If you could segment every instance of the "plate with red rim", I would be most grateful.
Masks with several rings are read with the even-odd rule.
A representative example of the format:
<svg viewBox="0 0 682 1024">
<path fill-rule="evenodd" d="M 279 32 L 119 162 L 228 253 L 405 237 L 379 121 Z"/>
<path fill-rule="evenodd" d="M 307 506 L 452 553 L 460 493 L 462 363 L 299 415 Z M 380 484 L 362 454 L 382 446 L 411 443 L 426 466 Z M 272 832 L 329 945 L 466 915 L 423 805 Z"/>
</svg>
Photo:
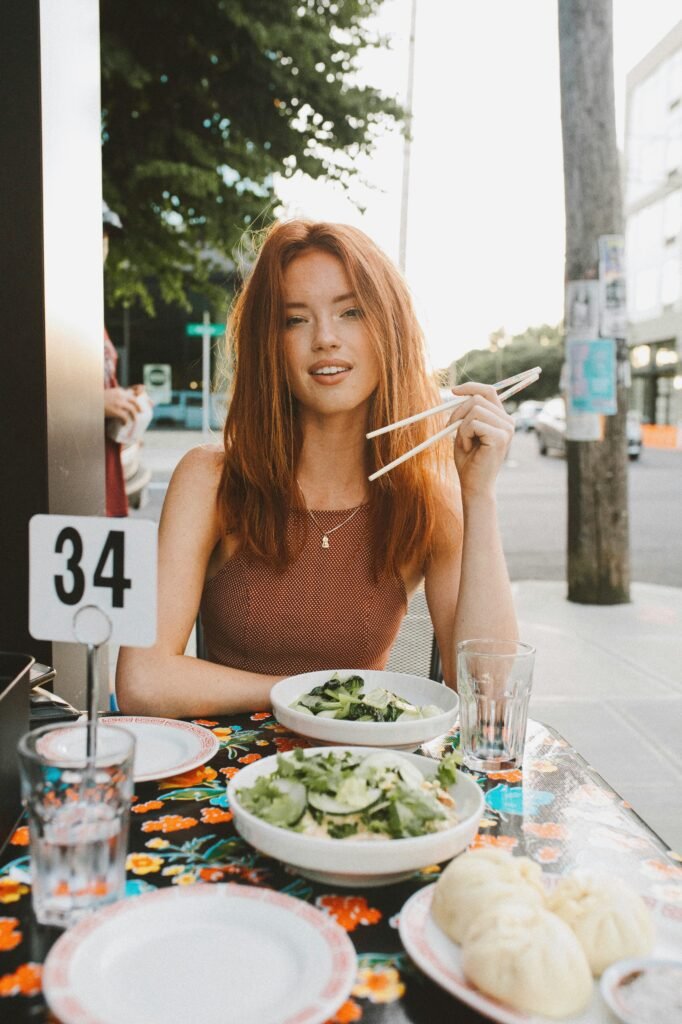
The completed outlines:
<svg viewBox="0 0 682 1024">
<path fill-rule="evenodd" d="M 100 723 L 108 726 L 122 727 L 135 736 L 134 778 L 136 782 L 160 779 L 188 772 L 202 765 L 212 758 L 219 748 L 219 741 L 211 731 L 201 726 L 178 720 L 154 717 L 136 716 L 117 716 L 98 719 Z M 37 750 L 42 756 L 52 759 L 78 760 L 84 756 L 85 735 L 83 730 L 74 730 L 67 726 L 54 728 L 41 739 Z M 101 733 L 101 750 L 106 751 L 106 731 Z"/>
<path fill-rule="evenodd" d="M 452 995 L 499 1024 L 556 1024 L 556 1019 L 516 1010 L 481 992 L 465 977 L 461 964 L 461 947 L 448 938 L 435 923 L 430 912 L 435 885 L 429 885 L 413 894 L 402 907 L 399 916 L 399 933 L 408 955 L 426 975 Z M 657 939 L 653 955 L 663 957 L 679 957 L 682 946 L 682 924 L 675 914 L 669 915 L 666 907 L 647 898 L 647 903 L 652 911 L 657 931 Z M 560 1019 L 571 1024 L 613 1024 L 614 1020 L 600 990 L 599 979 L 595 979 L 592 1000 L 582 1013 Z M 554 879 L 551 875 L 546 881 L 550 887 Z"/>
<path fill-rule="evenodd" d="M 227 1018 L 246 1024 L 324 1024 L 346 1000 L 355 981 L 357 962 L 355 950 L 345 931 L 331 917 L 299 900 L 273 890 L 239 885 L 201 883 L 188 888 L 168 888 L 118 902 L 91 914 L 63 934 L 49 952 L 43 971 L 43 990 L 49 1006 L 63 1024 L 147 1024 L 150 1020 L 181 1024 L 195 1019 L 203 1024 L 223 1024 Z"/>
</svg>

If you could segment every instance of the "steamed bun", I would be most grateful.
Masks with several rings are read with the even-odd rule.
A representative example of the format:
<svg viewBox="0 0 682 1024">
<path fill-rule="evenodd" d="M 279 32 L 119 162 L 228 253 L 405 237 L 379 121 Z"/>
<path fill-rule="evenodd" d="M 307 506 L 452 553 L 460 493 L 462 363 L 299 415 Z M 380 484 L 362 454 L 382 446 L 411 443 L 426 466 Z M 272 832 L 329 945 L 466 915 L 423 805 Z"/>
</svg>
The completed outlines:
<svg viewBox="0 0 682 1024">
<path fill-rule="evenodd" d="M 492 848 L 466 852 L 452 861 L 443 872 L 435 886 L 431 912 L 434 919 L 443 932 L 454 941 L 459 943 L 464 939 L 467 929 L 483 910 L 509 898 L 540 907 L 544 904 L 544 893 L 541 868 L 527 857 L 515 857 L 502 850 Z"/>
<path fill-rule="evenodd" d="M 650 951 L 654 941 L 653 924 L 648 910 L 640 896 L 623 881 L 605 874 L 580 869 L 563 878 L 548 897 L 548 908 L 565 921 L 575 933 L 585 952 L 593 974 L 598 977 L 611 963 L 621 959 L 646 955 Z"/>
<path fill-rule="evenodd" d="M 573 1015 L 583 1010 L 593 995 L 593 981 L 587 958 L 573 931 L 559 918 L 540 906 L 508 900 L 495 907 L 490 907 L 471 924 L 462 947 L 462 967 L 466 976 L 483 992 L 521 1011 L 557 1018 Z"/>
</svg>

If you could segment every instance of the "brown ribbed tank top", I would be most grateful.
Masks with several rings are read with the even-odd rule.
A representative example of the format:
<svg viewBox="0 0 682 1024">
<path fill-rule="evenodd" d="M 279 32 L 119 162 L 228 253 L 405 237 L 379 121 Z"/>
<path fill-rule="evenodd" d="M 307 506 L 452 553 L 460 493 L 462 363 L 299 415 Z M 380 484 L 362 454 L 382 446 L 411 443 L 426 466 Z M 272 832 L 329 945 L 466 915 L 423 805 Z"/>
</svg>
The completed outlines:
<svg viewBox="0 0 682 1024">
<path fill-rule="evenodd" d="M 294 509 L 288 513 L 287 532 L 290 541 L 303 524 L 306 538 L 301 554 L 282 572 L 244 551 L 238 552 L 205 584 L 200 607 L 208 661 L 258 673 L 278 675 L 291 675 L 315 670 L 352 668 L 383 669 L 408 605 L 402 577 L 385 575 L 375 582 L 372 571 L 369 505 L 362 505 L 350 521 L 332 532 L 353 510 L 313 510 L 321 529 L 329 532 L 329 549 L 321 548 L 322 534 L 304 510 Z"/>
</svg>

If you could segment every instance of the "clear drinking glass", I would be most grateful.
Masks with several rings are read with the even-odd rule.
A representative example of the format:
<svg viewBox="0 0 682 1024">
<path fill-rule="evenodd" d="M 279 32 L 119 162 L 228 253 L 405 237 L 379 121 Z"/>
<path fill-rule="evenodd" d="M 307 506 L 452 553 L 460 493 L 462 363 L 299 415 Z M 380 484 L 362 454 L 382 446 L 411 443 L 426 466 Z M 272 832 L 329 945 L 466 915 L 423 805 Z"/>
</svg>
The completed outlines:
<svg viewBox="0 0 682 1024">
<path fill-rule="evenodd" d="M 28 813 L 33 908 L 39 923 L 68 927 L 90 911 L 121 898 L 125 889 L 125 865 L 133 778 L 134 736 L 122 727 L 97 725 L 96 756 L 89 765 L 86 755 L 87 722 L 67 725 L 53 724 L 29 732 L 20 739 L 18 746 L 23 801 Z"/>
<path fill-rule="evenodd" d="M 477 771 L 486 772 L 515 767 L 522 763 L 524 749 L 528 707 L 532 683 L 535 649 L 528 644 L 516 641 L 482 639 L 463 641 L 457 644 L 457 672 L 460 707 L 460 744 L 464 764 Z"/>
</svg>

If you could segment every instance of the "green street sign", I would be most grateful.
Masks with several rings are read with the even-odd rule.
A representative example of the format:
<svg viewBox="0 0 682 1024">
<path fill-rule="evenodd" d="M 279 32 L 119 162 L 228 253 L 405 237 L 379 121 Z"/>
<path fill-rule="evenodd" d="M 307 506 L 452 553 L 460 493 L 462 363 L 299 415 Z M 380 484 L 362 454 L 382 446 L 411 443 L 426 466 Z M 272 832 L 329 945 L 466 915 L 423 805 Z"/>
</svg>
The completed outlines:
<svg viewBox="0 0 682 1024">
<path fill-rule="evenodd" d="M 216 324 L 190 323 L 186 325 L 185 331 L 187 336 L 202 336 L 206 331 L 211 336 L 218 336 L 224 334 L 225 330 L 225 324 Z"/>
</svg>

